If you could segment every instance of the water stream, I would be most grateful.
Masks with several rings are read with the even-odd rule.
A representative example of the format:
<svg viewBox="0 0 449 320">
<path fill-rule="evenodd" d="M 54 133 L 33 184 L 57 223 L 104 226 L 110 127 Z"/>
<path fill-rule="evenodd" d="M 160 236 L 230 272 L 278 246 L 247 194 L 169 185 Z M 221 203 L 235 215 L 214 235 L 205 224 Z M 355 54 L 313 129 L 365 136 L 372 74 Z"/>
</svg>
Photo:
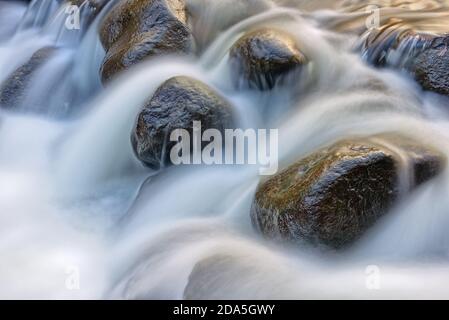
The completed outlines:
<svg viewBox="0 0 449 320">
<path fill-rule="evenodd" d="M 0 298 L 161 298 L 182 299 L 193 267 L 200 261 L 210 261 L 211 272 L 216 272 L 215 281 L 196 296 L 206 298 L 449 298 L 449 171 L 406 198 L 351 249 L 338 254 L 305 248 L 289 247 L 262 239 L 252 228 L 249 211 L 260 176 L 254 166 L 194 166 L 169 168 L 158 174 L 141 166 L 133 153 L 129 139 L 138 111 L 161 83 L 175 75 L 192 76 L 210 85 L 227 98 L 237 109 L 240 128 L 279 128 L 279 154 L 282 167 L 327 144 L 345 137 L 395 131 L 405 132 L 449 155 L 449 112 L 444 98 L 423 91 L 406 73 L 369 67 L 354 49 L 358 38 L 348 31 L 359 28 L 364 15 L 343 1 L 279 1 L 255 0 L 235 6 L 233 1 L 190 0 L 201 53 L 197 58 L 161 57 L 145 62 L 124 73 L 105 88 L 101 85 L 99 71 L 104 53 L 97 34 L 99 22 L 114 0 L 86 27 L 74 35 L 64 28 L 64 8 L 56 0 L 34 0 L 30 2 L 0 1 L 0 83 L 42 47 L 57 47 L 56 51 L 35 75 L 19 110 L 0 109 Z M 302 79 L 293 79 L 287 87 L 264 92 L 231 87 L 228 52 L 235 40 L 247 30 L 260 25 L 284 29 L 293 34 L 304 52 L 312 61 Z M 366 283 L 368 266 L 377 266 L 381 273 L 381 290 L 370 290 Z M 449 14 L 446 1 L 417 1 L 438 17 Z M 409 18 L 417 15 L 415 8 L 397 6 Z M 75 275 L 80 285 L 70 286 Z"/>
</svg>

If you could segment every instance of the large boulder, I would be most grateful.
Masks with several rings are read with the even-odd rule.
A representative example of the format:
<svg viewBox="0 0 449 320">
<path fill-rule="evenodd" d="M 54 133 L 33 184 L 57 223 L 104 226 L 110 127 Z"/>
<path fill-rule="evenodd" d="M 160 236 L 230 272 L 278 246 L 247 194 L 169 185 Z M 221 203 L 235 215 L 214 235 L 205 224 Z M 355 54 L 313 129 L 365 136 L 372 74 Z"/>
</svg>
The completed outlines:
<svg viewBox="0 0 449 320">
<path fill-rule="evenodd" d="M 226 100 L 205 84 L 197 80 L 187 77 L 182 76 L 172 78 L 161 85 L 140 113 L 131 137 L 133 148 L 139 160 L 149 167 L 157 170 L 163 165 L 171 164 L 169 157 L 171 148 L 177 143 L 169 141 L 171 132 L 176 129 L 186 129 L 193 137 L 193 121 L 201 121 L 201 133 L 208 129 L 217 129 L 223 133 L 225 129 L 233 128 L 233 116 L 232 108 Z M 189 144 L 193 149 L 193 141 Z"/>
<path fill-rule="evenodd" d="M 35 52 L 28 61 L 13 72 L 3 83 L 0 88 L 0 107 L 10 109 L 19 106 L 25 97 L 27 89 L 33 77 L 42 65 L 56 52 L 56 48 L 52 47 L 44 47 Z"/>
<path fill-rule="evenodd" d="M 184 0 L 122 0 L 108 13 L 101 26 L 100 33 L 101 42 L 106 51 L 106 56 L 103 63 L 101 73 L 102 79 L 105 83 L 114 75 L 147 58 L 165 54 L 187 54 L 192 52 L 194 48 L 194 40 L 187 23 L 188 17 Z"/>
<path fill-rule="evenodd" d="M 283 31 L 272 29 L 260 29 L 245 35 L 236 42 L 230 51 L 230 58 L 234 74 L 239 87 L 242 83 L 252 88 L 257 88 L 261 90 L 272 89 L 283 77 L 292 72 L 300 69 L 303 65 L 307 63 L 307 59 L 303 53 L 299 50 L 295 40 L 292 36 Z"/>
<path fill-rule="evenodd" d="M 304 242 L 336 248 L 344 247 L 354 242 L 381 217 L 389 211 L 401 195 L 405 194 L 435 176 L 444 168 L 446 160 L 442 154 L 428 147 L 423 146 L 407 138 L 391 134 L 382 136 L 341 141 L 301 159 L 282 172 L 261 183 L 258 188 L 252 208 L 251 215 L 254 226 L 266 237 L 294 241 Z"/>
</svg>

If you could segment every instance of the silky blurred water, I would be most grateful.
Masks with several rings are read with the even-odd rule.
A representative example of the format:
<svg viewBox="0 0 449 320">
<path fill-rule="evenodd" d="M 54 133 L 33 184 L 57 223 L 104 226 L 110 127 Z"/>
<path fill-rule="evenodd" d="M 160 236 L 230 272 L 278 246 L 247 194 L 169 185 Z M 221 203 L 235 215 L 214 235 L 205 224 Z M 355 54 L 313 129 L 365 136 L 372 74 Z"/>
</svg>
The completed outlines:
<svg viewBox="0 0 449 320">
<path fill-rule="evenodd" d="M 38 70 L 19 110 L 0 109 L 0 298 L 183 298 L 192 268 L 202 261 L 206 266 L 208 283 L 193 292 L 196 298 L 302 298 L 449 298 L 449 235 L 447 231 L 449 224 L 449 173 L 445 173 L 406 198 L 351 249 L 338 253 L 309 248 L 294 248 L 264 241 L 252 228 L 248 212 L 260 177 L 253 166 L 212 167 L 208 166 L 174 167 L 157 174 L 142 167 L 133 154 L 129 138 L 139 109 L 162 82 L 175 75 L 192 76 L 212 86 L 235 106 L 241 128 L 278 128 L 280 164 L 284 166 L 322 146 L 345 137 L 395 131 L 404 133 L 449 155 L 449 116 L 446 99 L 421 90 L 407 74 L 387 69 L 375 69 L 367 65 L 353 49 L 365 27 L 366 1 L 233 1 L 189 0 L 199 52 L 198 58 L 167 57 L 151 59 L 124 73 L 105 88 L 101 86 L 98 72 L 104 55 L 96 31 L 105 9 L 89 27 L 74 35 L 64 29 L 63 12 L 57 1 L 32 1 L 27 10 L 23 2 L 0 1 L 0 83 L 41 47 L 54 46 L 57 52 Z M 233 43 L 246 31 L 259 26 L 272 26 L 291 32 L 311 62 L 300 78 L 269 93 L 231 87 L 228 52 Z M 447 1 L 390 1 L 391 7 L 381 9 L 388 18 L 399 16 L 431 32 L 439 32 L 446 27 Z M 380 287 L 372 289 L 368 282 L 373 265 L 380 274 Z"/>
</svg>

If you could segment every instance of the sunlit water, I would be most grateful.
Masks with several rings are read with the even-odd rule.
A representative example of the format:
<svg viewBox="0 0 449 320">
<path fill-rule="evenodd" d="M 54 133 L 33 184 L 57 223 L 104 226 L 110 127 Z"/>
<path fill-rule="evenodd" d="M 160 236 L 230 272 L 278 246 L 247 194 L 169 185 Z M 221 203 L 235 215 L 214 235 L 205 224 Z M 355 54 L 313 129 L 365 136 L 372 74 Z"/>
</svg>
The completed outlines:
<svg viewBox="0 0 449 320">
<path fill-rule="evenodd" d="M 280 128 L 280 163 L 284 166 L 322 146 L 347 136 L 397 131 L 409 134 L 449 155 L 449 115 L 446 98 L 423 92 L 407 75 L 396 71 L 370 68 L 353 50 L 358 38 L 354 32 L 366 16 L 360 5 L 343 1 L 236 1 L 222 1 L 188 0 L 196 22 L 193 26 L 201 53 L 197 58 L 164 57 L 146 62 L 124 74 L 105 88 L 101 86 L 98 72 L 104 54 L 96 33 L 102 14 L 86 29 L 75 35 L 64 29 L 64 10 L 56 1 L 34 0 L 27 9 L 23 3 L 0 0 L 0 83 L 39 48 L 56 45 L 59 49 L 38 71 L 19 110 L 0 112 L 0 298 L 182 298 L 192 269 L 199 261 L 217 261 L 209 268 L 215 281 L 194 294 L 202 298 L 449 298 L 449 196 L 449 173 L 445 173 L 405 199 L 352 248 L 339 254 L 310 248 L 293 248 L 264 241 L 252 228 L 249 211 L 259 179 L 258 170 L 252 166 L 169 168 L 158 174 L 142 167 L 133 154 L 129 135 L 140 108 L 162 82 L 175 75 L 192 76 L 209 84 L 230 100 L 238 112 L 240 126 L 246 128 Z M 247 30 L 261 25 L 281 28 L 293 33 L 305 54 L 312 60 L 300 79 L 292 79 L 286 87 L 263 93 L 247 90 L 236 90 L 231 84 L 227 52 L 235 40 Z M 380 290 L 369 290 L 367 273 L 374 264 L 381 272 Z M 448 14 L 444 2 L 421 1 L 426 10 L 440 16 Z M 396 9 L 412 18 L 420 8 L 396 5 Z"/>
</svg>

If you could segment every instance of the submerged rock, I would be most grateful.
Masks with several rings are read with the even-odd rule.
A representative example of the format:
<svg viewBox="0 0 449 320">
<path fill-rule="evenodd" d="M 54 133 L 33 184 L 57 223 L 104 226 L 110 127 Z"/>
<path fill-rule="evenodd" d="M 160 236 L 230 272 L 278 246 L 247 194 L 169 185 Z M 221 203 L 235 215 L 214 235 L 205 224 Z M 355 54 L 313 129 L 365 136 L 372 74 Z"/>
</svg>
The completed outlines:
<svg viewBox="0 0 449 320">
<path fill-rule="evenodd" d="M 256 250 L 250 251 L 246 251 L 256 248 L 248 248 L 244 251 L 244 243 L 241 248 L 235 249 L 231 252 L 224 251 L 220 253 L 212 254 L 202 259 L 196 263 L 188 278 L 188 282 L 183 293 L 183 299 L 189 300 L 252 299 L 293 299 L 298 297 L 297 291 L 298 281 L 291 281 L 291 274 L 292 270 L 285 261 L 280 261 L 278 256 L 273 257 Z M 296 265 L 295 272 L 299 266 Z M 265 275 L 261 279 L 261 274 Z"/>
<path fill-rule="evenodd" d="M 33 77 L 37 71 L 55 52 L 57 48 L 51 47 L 44 47 L 35 52 L 29 60 L 15 71 L 5 80 L 0 88 L 0 107 L 9 109 L 19 106 L 25 97 L 26 91 Z"/>
<path fill-rule="evenodd" d="M 102 66 L 101 74 L 104 82 L 116 74 L 149 57 L 165 54 L 187 54 L 192 52 L 194 47 L 194 40 L 187 23 L 187 13 L 184 0 L 122 0 L 108 13 L 102 24 L 100 31 L 100 39 L 107 53 Z"/>
<path fill-rule="evenodd" d="M 435 34 L 422 33 L 409 29 L 393 28 L 388 25 L 378 30 L 372 30 L 366 35 L 361 47 L 363 57 L 370 63 L 379 67 L 391 67 L 406 70 L 421 86 L 425 90 L 449 96 L 449 78 L 448 71 L 449 53 L 448 48 L 449 40 L 449 36 L 442 36 Z"/>
<path fill-rule="evenodd" d="M 247 262 L 230 255 L 223 254 L 219 255 L 218 254 L 202 260 L 197 263 L 189 276 L 188 283 L 184 290 L 183 299 L 187 300 L 210 299 L 219 299 L 224 297 L 232 291 L 235 295 L 239 290 L 240 285 L 229 280 L 234 278 L 246 279 L 254 277 L 254 269 Z"/>
<path fill-rule="evenodd" d="M 357 239 L 393 206 L 402 192 L 408 192 L 437 175 L 445 165 L 446 159 L 441 153 L 401 136 L 388 135 L 361 139 L 345 140 L 316 152 L 292 165 L 287 169 L 259 185 L 251 211 L 251 216 L 254 226 L 264 235 L 270 238 L 309 242 L 313 244 L 321 244 L 334 248 L 340 248 L 352 243 Z"/>
<path fill-rule="evenodd" d="M 233 120 L 232 109 L 228 102 L 205 84 L 197 80 L 187 77 L 181 76 L 172 78 L 159 87 L 153 96 L 140 113 L 131 137 L 133 148 L 139 160 L 151 168 L 159 169 L 162 164 L 170 164 L 170 150 L 177 142 L 170 142 L 170 133 L 176 129 L 186 129 L 192 138 L 193 130 L 193 121 L 201 121 L 202 134 L 206 129 L 217 129 L 221 132 L 233 127 Z M 189 144 L 193 149 L 193 143 Z"/>
<path fill-rule="evenodd" d="M 94 20 L 102 10 L 111 0 L 66 0 L 65 3 L 76 6 L 80 9 L 80 18 L 81 28 L 87 28 Z"/>
<path fill-rule="evenodd" d="M 307 63 L 307 59 L 304 55 L 298 48 L 296 43 L 292 36 L 282 31 L 271 29 L 262 29 L 250 33 L 239 39 L 231 49 L 230 54 L 230 58 L 236 80 L 240 85 L 241 79 L 251 87 L 256 88 L 261 90 L 272 89 L 282 77 L 293 71 L 297 70 L 302 66 Z"/>
</svg>

